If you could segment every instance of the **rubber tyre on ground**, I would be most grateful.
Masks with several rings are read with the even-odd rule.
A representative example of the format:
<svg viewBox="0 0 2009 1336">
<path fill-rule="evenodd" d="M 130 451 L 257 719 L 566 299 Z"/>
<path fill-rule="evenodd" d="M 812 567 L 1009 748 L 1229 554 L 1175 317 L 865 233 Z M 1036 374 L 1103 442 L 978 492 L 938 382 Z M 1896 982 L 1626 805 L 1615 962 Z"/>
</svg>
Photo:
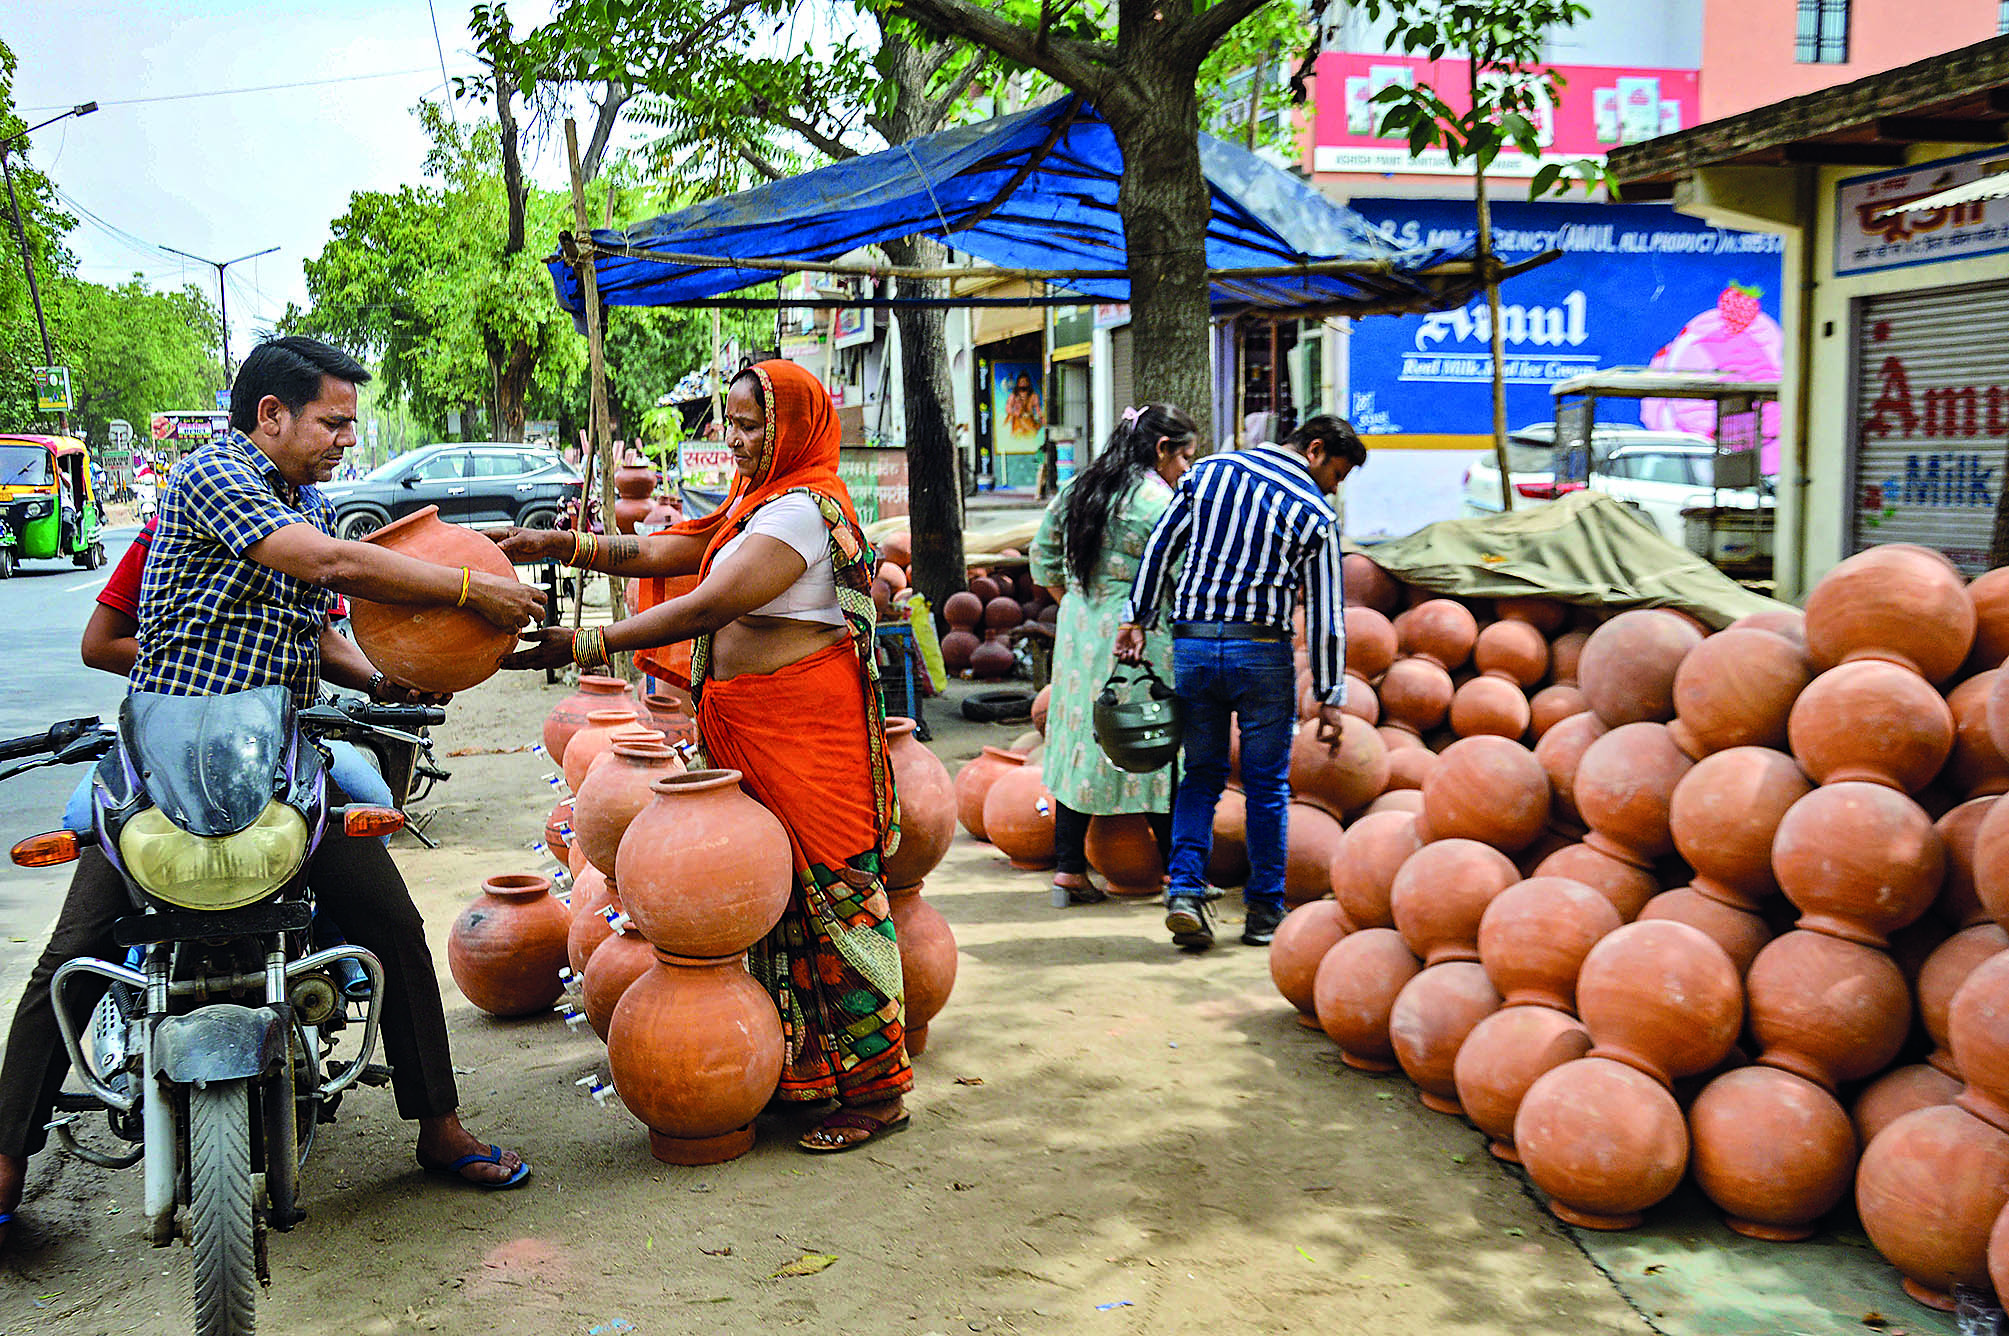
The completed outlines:
<svg viewBox="0 0 2009 1336">
<path fill-rule="evenodd" d="M 1010 722 L 1030 719 L 1034 694 L 1026 691 L 1006 690 L 996 690 L 976 693 L 964 699 L 960 708 L 965 718 L 975 722 Z"/>
<path fill-rule="evenodd" d="M 525 509 L 517 523 L 517 527 L 535 530 L 546 530 L 559 528 L 561 522 L 559 512 L 553 507 L 538 505 Z"/>
<path fill-rule="evenodd" d="M 385 518 L 378 513 L 366 510 L 350 511 L 339 517 L 336 524 L 336 536 L 346 541 L 359 541 L 388 522 Z"/>
<path fill-rule="evenodd" d="M 192 1281 L 192 1327 L 198 1336 L 250 1336 L 255 1331 L 257 1290 L 249 1096 L 247 1081 L 234 1079 L 191 1088 L 188 1095 L 190 1182 L 189 1223 Z"/>
<path fill-rule="evenodd" d="M 14 550 L 11 546 L 0 546 L 0 580 L 10 579 L 14 573 L 16 558 Z"/>
</svg>

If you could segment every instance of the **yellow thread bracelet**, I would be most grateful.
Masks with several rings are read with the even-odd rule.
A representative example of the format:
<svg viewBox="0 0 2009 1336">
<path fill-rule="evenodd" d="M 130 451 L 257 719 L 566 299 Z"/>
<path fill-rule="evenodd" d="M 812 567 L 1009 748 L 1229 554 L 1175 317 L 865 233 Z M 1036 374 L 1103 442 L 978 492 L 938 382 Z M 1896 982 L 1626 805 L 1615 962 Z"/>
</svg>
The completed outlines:
<svg viewBox="0 0 2009 1336">
<path fill-rule="evenodd" d="M 462 569 L 462 578 L 459 595 L 455 607 L 464 607 L 468 596 L 471 573 L 470 567 L 464 565 Z"/>
</svg>

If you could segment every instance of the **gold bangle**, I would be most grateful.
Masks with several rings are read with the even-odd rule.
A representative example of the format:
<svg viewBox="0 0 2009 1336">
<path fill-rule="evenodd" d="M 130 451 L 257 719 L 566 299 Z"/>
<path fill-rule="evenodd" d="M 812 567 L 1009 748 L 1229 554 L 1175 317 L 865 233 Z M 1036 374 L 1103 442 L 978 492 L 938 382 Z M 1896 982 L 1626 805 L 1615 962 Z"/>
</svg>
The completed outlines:
<svg viewBox="0 0 2009 1336">
<path fill-rule="evenodd" d="M 471 575 L 471 568 L 465 565 L 461 568 L 462 578 L 459 595 L 455 606 L 459 608 L 465 606 L 469 590 Z"/>
<path fill-rule="evenodd" d="M 575 635 L 572 646 L 572 655 L 575 665 L 583 669 L 605 665 L 608 661 L 605 646 L 605 633 L 603 628 L 590 627 L 580 629 Z"/>
<path fill-rule="evenodd" d="M 573 531 L 574 542 L 571 557 L 567 564 L 579 569 L 582 565 L 580 558 L 581 544 L 585 534 L 584 529 L 578 529 Z"/>
<path fill-rule="evenodd" d="M 588 531 L 580 530 L 575 539 L 575 553 L 572 565 L 576 568 L 584 570 L 592 568 L 592 564 L 597 555 L 598 541 L 597 536 Z"/>
</svg>

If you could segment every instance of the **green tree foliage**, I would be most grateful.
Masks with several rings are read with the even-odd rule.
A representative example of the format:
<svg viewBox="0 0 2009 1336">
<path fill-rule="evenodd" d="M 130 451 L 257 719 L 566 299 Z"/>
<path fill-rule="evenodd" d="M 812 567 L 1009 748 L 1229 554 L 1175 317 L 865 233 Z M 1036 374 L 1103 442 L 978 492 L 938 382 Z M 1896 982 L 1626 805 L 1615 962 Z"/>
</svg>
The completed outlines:
<svg viewBox="0 0 2009 1336">
<path fill-rule="evenodd" d="M 0 429 L 22 430 L 42 424 L 35 410 L 30 368 L 44 363 L 44 353 L 11 214 L 0 212 Z M 42 284 L 73 262 L 61 241 L 75 222 L 57 203 L 50 179 L 27 162 L 25 153 L 30 141 L 24 137 L 7 144 L 6 152 L 30 260 Z M 5 42 L 0 40 L 0 139 L 20 134 L 29 124 L 16 114 L 12 101 L 17 59 Z M 0 211 L 8 204 L 0 197 Z"/>
<path fill-rule="evenodd" d="M 69 415 L 72 432 L 99 446 L 108 441 L 108 421 L 122 418 L 143 433 L 153 412 L 168 409 L 206 408 L 222 384 L 219 317 L 213 304 L 195 287 L 163 292 L 151 291 L 137 278 L 113 287 L 61 276 L 43 292 L 60 361 L 70 367 L 75 406 Z"/>
</svg>

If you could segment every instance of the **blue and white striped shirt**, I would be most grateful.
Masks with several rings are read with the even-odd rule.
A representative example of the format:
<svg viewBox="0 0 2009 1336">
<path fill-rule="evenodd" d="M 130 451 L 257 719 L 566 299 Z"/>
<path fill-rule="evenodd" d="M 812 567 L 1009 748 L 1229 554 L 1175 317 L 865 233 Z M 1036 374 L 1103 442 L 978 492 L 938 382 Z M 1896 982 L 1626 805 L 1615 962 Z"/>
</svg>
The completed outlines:
<svg viewBox="0 0 2009 1336">
<path fill-rule="evenodd" d="M 1196 462 L 1177 484 L 1173 501 L 1160 518 L 1146 546 L 1123 618 L 1148 626 L 1155 621 L 1164 594 L 1163 585 L 1174 558 L 1184 548 L 1188 554 L 1170 595 L 1173 622 L 1256 623 L 1290 632 L 1294 596 L 1302 595 L 1315 692 L 1320 700 L 1339 703 L 1345 654 L 1342 606 L 1340 525 L 1301 456 L 1286 448 L 1267 444 L 1243 451 L 1213 455 Z"/>
</svg>

